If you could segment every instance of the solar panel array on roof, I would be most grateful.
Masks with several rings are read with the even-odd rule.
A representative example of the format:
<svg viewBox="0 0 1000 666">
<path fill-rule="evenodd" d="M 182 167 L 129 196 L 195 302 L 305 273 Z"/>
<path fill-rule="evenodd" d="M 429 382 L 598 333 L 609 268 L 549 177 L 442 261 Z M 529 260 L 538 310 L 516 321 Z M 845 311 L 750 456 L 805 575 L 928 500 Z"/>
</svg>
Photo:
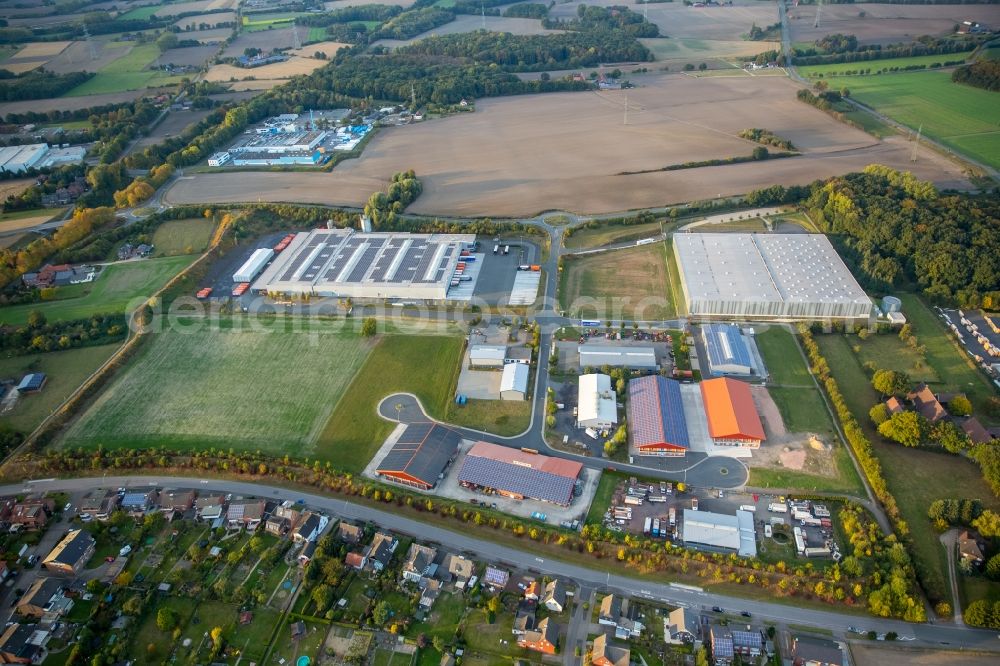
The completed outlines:
<svg viewBox="0 0 1000 666">
<path fill-rule="evenodd" d="M 430 422 L 410 423 L 376 469 L 376 473 L 394 477 L 409 477 L 428 487 L 433 487 L 455 454 L 461 439 L 458 433 L 443 426 Z"/>
<path fill-rule="evenodd" d="M 703 327 L 703 337 L 709 357 L 709 363 L 713 372 L 734 374 L 743 372 L 749 374 L 752 368 L 752 362 L 749 350 L 738 326 L 731 324 L 710 324 Z"/>
<path fill-rule="evenodd" d="M 43 373 L 33 373 L 25 376 L 17 386 L 16 390 L 20 392 L 28 392 L 40 390 L 46 381 L 46 375 Z"/>
<path fill-rule="evenodd" d="M 674 380 L 660 376 L 652 375 L 631 380 L 628 385 L 629 399 L 627 407 L 629 430 L 634 445 L 641 450 L 645 448 L 654 449 L 658 448 L 689 449 L 690 443 L 679 383 Z"/>
<path fill-rule="evenodd" d="M 501 447 L 480 442 L 469 451 L 459 473 L 459 482 L 481 487 L 489 488 L 528 498 L 552 502 L 562 505 L 568 505 L 572 498 L 576 480 L 582 467 L 578 462 L 571 467 L 576 471 L 575 475 L 561 473 L 564 466 L 568 470 L 571 466 L 558 464 L 552 465 L 553 471 L 535 468 L 517 459 L 522 456 L 508 456 L 509 460 L 490 455 Z M 560 463 L 574 461 L 566 461 L 536 454 L 531 454 L 533 458 L 537 458 L 541 468 L 543 461 L 556 460 Z"/>
</svg>

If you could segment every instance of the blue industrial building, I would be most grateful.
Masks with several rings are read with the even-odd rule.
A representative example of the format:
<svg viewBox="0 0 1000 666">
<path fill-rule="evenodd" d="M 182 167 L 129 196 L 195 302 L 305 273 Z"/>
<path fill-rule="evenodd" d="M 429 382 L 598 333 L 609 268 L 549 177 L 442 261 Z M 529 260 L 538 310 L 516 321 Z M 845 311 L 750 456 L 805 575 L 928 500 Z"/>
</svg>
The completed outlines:
<svg viewBox="0 0 1000 666">
<path fill-rule="evenodd" d="M 703 325 L 702 330 L 702 335 L 708 356 L 710 374 L 718 376 L 749 376 L 753 374 L 753 363 L 750 351 L 739 327 L 734 324 L 717 324 Z"/>
</svg>

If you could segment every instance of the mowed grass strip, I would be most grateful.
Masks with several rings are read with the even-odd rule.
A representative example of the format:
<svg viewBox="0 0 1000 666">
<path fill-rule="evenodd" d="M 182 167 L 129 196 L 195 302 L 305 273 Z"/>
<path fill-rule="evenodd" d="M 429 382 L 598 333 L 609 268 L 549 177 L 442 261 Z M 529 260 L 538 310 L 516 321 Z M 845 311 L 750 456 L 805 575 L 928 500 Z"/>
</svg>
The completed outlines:
<svg viewBox="0 0 1000 666">
<path fill-rule="evenodd" d="M 41 392 L 20 397 L 12 410 L 0 417 L 0 423 L 8 424 L 15 429 L 26 433 L 32 431 L 51 413 L 104 362 L 109 358 L 119 345 L 112 344 L 0 359 L 0 376 L 18 381 L 23 375 L 33 372 L 44 372 L 49 379 Z"/>
<path fill-rule="evenodd" d="M 564 241 L 565 248 L 572 249 L 594 248 L 614 243 L 636 240 L 660 234 L 661 224 L 656 222 L 643 224 L 627 225 L 602 225 L 595 228 L 587 228 L 577 229 L 568 237 Z"/>
<path fill-rule="evenodd" d="M 577 315 L 602 319 L 625 319 L 658 320 L 673 316 L 676 312 L 670 298 L 664 243 L 646 245 L 590 255 L 566 260 L 561 274 L 559 300 L 561 308 L 573 316 Z"/>
<path fill-rule="evenodd" d="M 275 455 L 312 456 L 316 436 L 370 351 L 371 343 L 353 332 L 313 326 L 311 331 L 270 331 L 209 328 L 198 322 L 196 330 L 172 329 L 156 334 L 127 369 L 70 428 L 63 441 L 67 446 L 154 447 L 197 450 L 215 446 L 253 451 L 260 450 Z"/>
<path fill-rule="evenodd" d="M 530 423 L 532 401 L 496 400 L 483 400 L 471 399 L 464 405 L 458 405 L 450 401 L 446 421 L 451 424 L 481 430 L 502 436 L 511 436 L 519 434 L 527 429 Z"/>
<path fill-rule="evenodd" d="M 81 285 L 71 285 L 63 289 L 76 297 L 59 300 L 5 307 L 0 308 L 0 322 L 12 325 L 26 324 L 30 311 L 37 310 L 42 312 L 49 321 L 69 320 L 85 318 L 97 313 L 119 313 L 139 304 L 139 300 L 149 298 L 172 278 L 194 260 L 194 256 L 178 256 L 118 263 L 106 266 L 94 282 Z"/>
<path fill-rule="evenodd" d="M 343 396 L 316 442 L 312 456 L 329 461 L 342 470 L 358 473 L 364 468 L 395 426 L 377 415 L 377 404 L 391 393 L 406 392 L 416 395 L 433 418 L 444 420 L 453 397 L 461 360 L 463 339 L 455 336 L 387 335 L 382 337 Z"/>
<path fill-rule="evenodd" d="M 759 328 L 755 329 L 755 340 L 773 384 L 785 386 L 801 386 L 816 387 L 809 373 L 801 353 L 791 332 L 785 328 L 775 326 L 763 330 Z"/>
<path fill-rule="evenodd" d="M 158 57 L 160 52 L 156 44 L 141 44 L 133 47 L 129 52 L 100 69 L 94 77 L 69 91 L 64 96 L 80 96 L 121 92 L 145 88 L 150 80 L 158 73 L 154 70 L 149 69 L 149 65 Z"/>
<path fill-rule="evenodd" d="M 873 73 L 892 68 L 902 69 L 907 67 L 916 66 L 930 67 L 936 64 L 941 65 L 946 62 L 964 61 L 971 55 L 972 51 L 939 55 L 928 55 L 898 58 L 887 58 L 867 61 L 844 63 L 813 65 L 797 67 L 798 72 L 803 76 L 813 78 L 839 76 L 872 76 L 861 74 L 847 74 L 851 72 L 857 72 L 861 70 L 869 70 Z"/>
<path fill-rule="evenodd" d="M 216 226 L 212 221 L 201 218 L 190 218 L 192 219 L 172 220 L 161 224 L 154 233 L 152 240 L 155 256 L 172 256 L 197 253 L 203 251 L 208 244 Z"/>
</svg>

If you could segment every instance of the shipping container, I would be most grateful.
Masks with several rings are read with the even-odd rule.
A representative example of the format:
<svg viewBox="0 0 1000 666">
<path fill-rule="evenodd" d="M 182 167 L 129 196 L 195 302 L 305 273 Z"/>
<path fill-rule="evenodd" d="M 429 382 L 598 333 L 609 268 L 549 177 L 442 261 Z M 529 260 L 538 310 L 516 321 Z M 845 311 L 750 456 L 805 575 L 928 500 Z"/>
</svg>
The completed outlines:
<svg viewBox="0 0 1000 666">
<path fill-rule="evenodd" d="M 756 510 L 756 506 L 751 504 L 749 505 L 742 505 L 740 506 L 740 510 L 751 512 L 755 512 Z"/>
<path fill-rule="evenodd" d="M 676 510 L 673 506 L 669 510 L 668 518 L 670 526 L 673 527 L 676 525 Z"/>
</svg>

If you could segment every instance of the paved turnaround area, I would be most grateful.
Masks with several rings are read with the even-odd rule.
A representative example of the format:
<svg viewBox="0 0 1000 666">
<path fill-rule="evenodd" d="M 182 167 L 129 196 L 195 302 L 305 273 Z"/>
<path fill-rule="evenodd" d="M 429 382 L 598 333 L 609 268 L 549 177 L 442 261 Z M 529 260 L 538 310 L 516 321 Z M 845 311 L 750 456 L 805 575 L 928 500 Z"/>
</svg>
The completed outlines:
<svg viewBox="0 0 1000 666">
<path fill-rule="evenodd" d="M 137 487 L 145 485 L 159 486 L 165 483 L 221 492 L 294 501 L 303 499 L 308 505 L 346 519 L 373 522 L 384 528 L 463 552 L 470 552 L 483 559 L 518 568 L 572 579 L 586 589 L 620 593 L 706 611 L 713 606 L 753 613 L 756 619 L 819 628 L 841 636 L 854 626 L 878 632 L 896 632 L 901 640 L 930 645 L 946 645 L 1000 653 L 1000 641 L 995 631 L 978 630 L 952 625 L 910 624 L 903 622 L 765 602 L 748 600 L 704 592 L 695 587 L 674 585 L 668 581 L 654 582 L 571 564 L 555 559 L 540 557 L 529 551 L 511 548 L 462 533 L 424 523 L 381 510 L 350 503 L 345 500 L 256 483 L 160 475 L 147 476 L 125 476 L 40 480 L 0 487 L 0 494 L 9 495 L 30 492 L 74 492 L 92 489 L 95 485 Z"/>
</svg>

